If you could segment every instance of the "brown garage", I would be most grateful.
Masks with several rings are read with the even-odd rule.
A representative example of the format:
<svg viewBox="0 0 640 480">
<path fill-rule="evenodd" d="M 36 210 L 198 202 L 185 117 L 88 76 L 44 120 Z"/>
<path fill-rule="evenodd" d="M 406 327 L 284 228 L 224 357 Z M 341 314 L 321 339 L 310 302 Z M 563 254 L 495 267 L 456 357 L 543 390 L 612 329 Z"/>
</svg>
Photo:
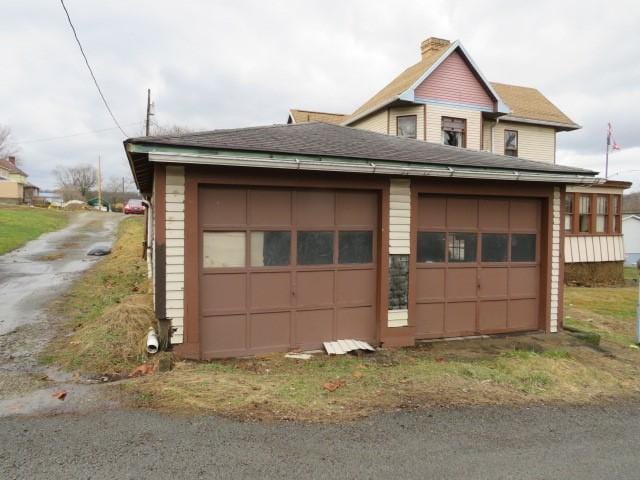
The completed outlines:
<svg viewBox="0 0 640 480">
<path fill-rule="evenodd" d="M 539 329 L 540 247 L 541 200 L 526 198 L 493 198 L 466 196 L 420 195 L 418 200 L 416 274 L 416 338 L 423 339 L 534 330 Z"/>
<path fill-rule="evenodd" d="M 199 189 L 199 225 L 201 239 L 200 304 L 201 349 L 203 357 L 237 356 L 296 349 L 321 349 L 323 341 L 352 338 L 376 342 L 376 326 L 378 209 L 378 196 L 375 192 L 345 190 L 204 186 Z"/>
<path fill-rule="evenodd" d="M 405 139 L 321 123 L 308 123 L 127 140 L 125 146 L 138 186 L 151 204 L 148 239 L 151 272 L 154 278 L 155 308 L 161 332 L 165 327 L 173 350 L 184 357 L 205 358 L 252 355 L 269 352 L 320 348 L 323 341 L 353 338 L 384 346 L 413 345 L 416 340 L 535 330 L 554 332 L 561 328 L 562 308 L 561 198 L 566 184 L 591 184 L 596 172 Z"/>
</svg>

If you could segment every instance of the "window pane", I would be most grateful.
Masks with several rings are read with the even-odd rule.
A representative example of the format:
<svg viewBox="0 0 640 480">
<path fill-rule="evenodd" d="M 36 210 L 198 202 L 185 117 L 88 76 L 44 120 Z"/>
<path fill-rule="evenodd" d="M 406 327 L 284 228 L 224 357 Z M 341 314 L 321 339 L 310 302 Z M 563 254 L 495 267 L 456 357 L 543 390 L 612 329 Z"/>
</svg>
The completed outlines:
<svg viewBox="0 0 640 480">
<path fill-rule="evenodd" d="M 570 232 L 572 231 L 573 227 L 572 222 L 573 224 L 573 215 L 565 215 L 565 223 L 564 227 L 565 231 Z"/>
<path fill-rule="evenodd" d="M 297 263 L 300 265 L 320 265 L 333 263 L 333 232 L 329 231 L 300 231 L 297 235 Z"/>
<path fill-rule="evenodd" d="M 597 199 L 597 203 L 596 207 L 597 209 L 596 213 L 605 215 L 608 211 L 608 198 L 603 196 L 598 196 Z"/>
<path fill-rule="evenodd" d="M 246 236 L 245 232 L 204 232 L 203 237 L 203 268 L 230 267 L 245 267 L 245 240 Z"/>
<path fill-rule="evenodd" d="M 596 220 L 596 231 L 597 233 L 601 233 L 605 232 L 606 220 L 606 216 L 604 215 L 597 215 Z"/>
<path fill-rule="evenodd" d="M 443 133 L 443 144 L 445 145 L 461 147 L 463 146 L 463 133 L 459 132 L 444 130 Z"/>
<path fill-rule="evenodd" d="M 291 233 L 287 231 L 269 231 L 265 232 L 251 232 L 251 266 L 282 266 L 289 265 L 290 261 Z"/>
<path fill-rule="evenodd" d="M 507 254 L 508 234 L 482 234 L 482 262 L 507 262 Z"/>
<path fill-rule="evenodd" d="M 420 262 L 432 263 L 445 262 L 445 233 L 441 232 L 418 232 L 418 246 L 417 261 Z"/>
<path fill-rule="evenodd" d="M 620 196 L 615 196 L 614 199 L 614 214 L 616 214 L 616 215 L 620 213 Z"/>
<path fill-rule="evenodd" d="M 580 213 L 582 214 L 586 214 L 591 212 L 591 208 L 590 203 L 591 198 L 590 197 L 585 195 L 581 195 L 580 198 Z"/>
<path fill-rule="evenodd" d="M 448 256 L 449 262 L 476 262 L 477 235 L 474 233 L 449 233 L 448 244 Z"/>
<path fill-rule="evenodd" d="M 516 262 L 524 262 L 535 261 L 536 257 L 536 234 L 512 234 L 511 241 L 511 261 Z"/>
<path fill-rule="evenodd" d="M 401 137 L 417 138 L 417 116 L 413 115 L 414 116 L 403 116 L 397 117 L 397 135 Z"/>
<path fill-rule="evenodd" d="M 589 232 L 590 230 L 590 223 L 591 215 L 589 214 L 581 214 L 579 217 L 579 231 L 582 232 Z"/>
<path fill-rule="evenodd" d="M 518 146 L 518 135 L 517 131 L 513 131 L 505 130 L 504 135 L 505 133 L 505 149 L 508 150 L 517 150 Z"/>
<path fill-rule="evenodd" d="M 571 193 L 569 193 L 565 195 L 565 212 L 568 213 L 573 213 L 573 207 L 574 195 Z"/>
<path fill-rule="evenodd" d="M 339 264 L 371 263 L 373 258 L 373 231 L 341 231 L 339 234 Z"/>
</svg>

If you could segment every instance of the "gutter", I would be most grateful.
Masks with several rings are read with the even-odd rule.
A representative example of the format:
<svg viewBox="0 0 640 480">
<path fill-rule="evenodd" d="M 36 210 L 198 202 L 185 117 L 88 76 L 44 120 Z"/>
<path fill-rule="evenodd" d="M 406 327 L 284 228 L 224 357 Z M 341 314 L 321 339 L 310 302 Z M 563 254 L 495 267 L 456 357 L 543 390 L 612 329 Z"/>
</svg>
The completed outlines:
<svg viewBox="0 0 640 480">
<path fill-rule="evenodd" d="M 322 171 L 359 173 L 404 176 L 423 176 L 447 178 L 481 179 L 488 180 L 504 180 L 565 183 L 584 185 L 601 184 L 603 180 L 594 176 L 567 173 L 533 172 L 529 171 L 478 169 L 454 167 L 434 167 L 429 165 L 409 164 L 374 163 L 370 161 L 363 161 L 359 163 L 324 160 L 294 158 L 290 160 L 284 159 L 202 154 L 150 152 L 148 156 L 150 162 L 202 165 L 213 165 L 315 171 Z"/>
</svg>

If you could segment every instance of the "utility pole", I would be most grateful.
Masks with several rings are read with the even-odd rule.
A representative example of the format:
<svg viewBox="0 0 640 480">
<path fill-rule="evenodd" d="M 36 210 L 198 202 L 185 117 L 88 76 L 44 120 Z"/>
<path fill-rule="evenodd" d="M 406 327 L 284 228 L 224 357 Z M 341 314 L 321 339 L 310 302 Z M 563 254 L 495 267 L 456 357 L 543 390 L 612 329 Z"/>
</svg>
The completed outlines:
<svg viewBox="0 0 640 480">
<path fill-rule="evenodd" d="M 126 178 L 122 177 L 122 192 L 124 195 L 125 191 L 125 179 Z"/>
<path fill-rule="evenodd" d="M 102 211 L 102 192 L 101 181 L 102 177 L 101 172 L 101 158 L 99 154 L 98 159 L 98 202 L 99 210 Z"/>
<path fill-rule="evenodd" d="M 146 116 L 146 120 L 145 124 L 146 126 L 145 131 L 145 135 L 148 136 L 150 135 L 150 116 L 154 114 L 151 113 L 151 106 L 150 89 L 148 89 L 147 103 Z"/>
</svg>

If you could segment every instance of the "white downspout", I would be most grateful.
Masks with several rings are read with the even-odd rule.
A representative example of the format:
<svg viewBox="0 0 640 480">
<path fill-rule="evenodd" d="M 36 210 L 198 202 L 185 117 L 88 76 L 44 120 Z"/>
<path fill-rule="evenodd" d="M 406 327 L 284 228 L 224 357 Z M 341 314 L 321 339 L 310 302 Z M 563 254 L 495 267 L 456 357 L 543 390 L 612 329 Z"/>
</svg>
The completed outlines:
<svg viewBox="0 0 640 480">
<path fill-rule="evenodd" d="M 153 258 L 152 260 L 153 253 L 153 213 L 152 206 L 150 202 L 146 200 L 142 200 L 142 202 L 146 208 L 146 215 L 147 219 L 146 226 L 147 232 L 146 255 L 148 274 L 148 278 L 151 279 L 153 278 Z"/>
</svg>

